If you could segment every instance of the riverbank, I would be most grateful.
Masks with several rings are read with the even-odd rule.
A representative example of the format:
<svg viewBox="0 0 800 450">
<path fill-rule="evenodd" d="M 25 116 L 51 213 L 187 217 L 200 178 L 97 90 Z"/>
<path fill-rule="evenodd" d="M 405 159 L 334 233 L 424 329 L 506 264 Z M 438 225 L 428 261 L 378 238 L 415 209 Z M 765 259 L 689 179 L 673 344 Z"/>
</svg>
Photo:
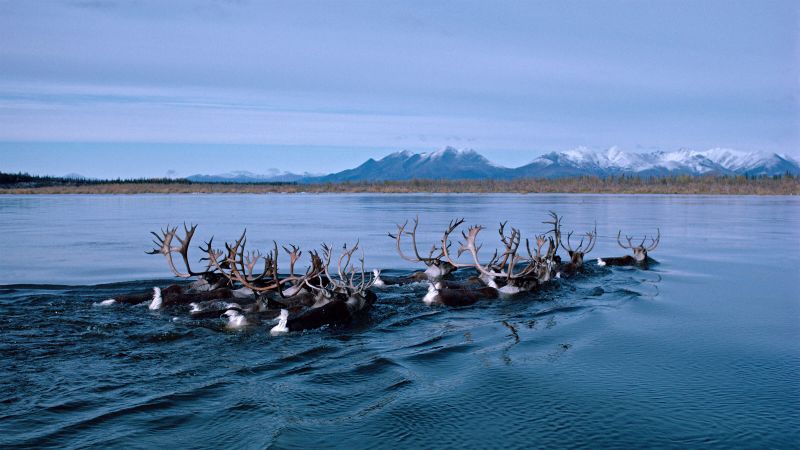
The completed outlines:
<svg viewBox="0 0 800 450">
<path fill-rule="evenodd" d="M 724 177 L 680 177 L 646 178 L 622 178 L 604 179 L 588 177 L 559 179 L 481 180 L 412 180 L 408 181 L 298 184 L 235 184 L 213 183 L 114 183 L 73 184 L 49 186 L 7 186 L 0 189 L 0 194 L 196 194 L 241 193 L 263 194 L 272 193 L 587 193 L 610 194 L 674 194 L 697 195 L 800 195 L 800 179 L 793 177 L 766 178 Z"/>
</svg>

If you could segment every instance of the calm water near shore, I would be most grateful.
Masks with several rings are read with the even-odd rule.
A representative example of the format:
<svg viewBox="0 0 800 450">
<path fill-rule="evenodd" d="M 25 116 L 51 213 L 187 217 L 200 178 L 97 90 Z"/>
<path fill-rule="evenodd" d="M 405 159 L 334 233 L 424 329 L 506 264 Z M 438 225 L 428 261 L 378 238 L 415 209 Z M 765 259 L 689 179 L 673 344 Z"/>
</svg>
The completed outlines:
<svg viewBox="0 0 800 450">
<path fill-rule="evenodd" d="M 228 447 L 232 448 L 397 447 L 799 447 L 800 439 L 800 199 L 793 197 L 554 195 L 289 195 L 0 196 L 0 446 Z M 427 249 L 453 217 L 488 226 L 482 234 L 486 256 L 497 240 L 496 223 L 505 219 L 528 236 L 545 231 L 548 209 L 563 215 L 565 230 L 587 231 L 596 223 L 600 238 L 585 273 L 541 292 L 454 309 L 423 305 L 423 284 L 383 290 L 369 316 L 351 326 L 271 337 L 268 322 L 237 332 L 224 331 L 222 320 L 192 320 L 184 308 L 151 311 L 141 306 L 95 306 L 104 298 L 172 283 L 163 257 L 147 255 L 151 231 L 170 223 L 199 222 L 196 239 L 232 240 L 247 226 L 250 246 L 294 243 L 309 251 L 324 241 L 337 246 L 360 239 L 368 265 L 395 275 L 419 268 L 399 258 L 387 234 L 396 224 L 420 214 L 420 244 Z M 593 257 L 624 255 L 615 240 L 618 228 L 630 234 L 653 233 L 658 226 L 662 236 L 651 270 L 597 267 Z"/>
</svg>

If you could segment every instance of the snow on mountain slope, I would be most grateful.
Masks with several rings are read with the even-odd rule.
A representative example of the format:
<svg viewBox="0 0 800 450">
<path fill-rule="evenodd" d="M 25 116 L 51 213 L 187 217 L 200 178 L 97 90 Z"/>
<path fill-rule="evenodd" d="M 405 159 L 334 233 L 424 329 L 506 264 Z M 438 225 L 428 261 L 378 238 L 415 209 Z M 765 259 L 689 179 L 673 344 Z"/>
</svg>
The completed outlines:
<svg viewBox="0 0 800 450">
<path fill-rule="evenodd" d="M 213 175 L 209 175 L 199 174 L 188 176 L 187 179 L 194 182 L 209 182 L 213 183 L 218 182 L 245 183 L 282 182 L 294 182 L 314 175 L 307 173 L 297 174 L 273 168 L 265 170 L 266 174 L 258 174 L 248 171 L 236 171 Z"/>
<path fill-rule="evenodd" d="M 354 168 L 323 176 L 293 174 L 269 168 L 264 176 L 245 171 L 240 171 L 217 175 L 195 175 L 187 178 L 193 181 L 220 182 L 268 182 L 273 181 L 296 182 L 338 182 L 383 181 L 421 179 L 511 179 L 528 177 L 553 178 L 584 176 L 607 176 L 630 175 L 649 176 L 717 174 L 724 175 L 744 174 L 769 176 L 790 173 L 800 176 L 800 167 L 794 159 L 784 155 L 740 151 L 722 148 L 714 148 L 702 151 L 687 149 L 641 153 L 626 152 L 615 146 L 601 151 L 582 147 L 560 152 L 551 152 L 537 157 L 529 164 L 515 168 L 506 168 L 493 163 L 474 150 L 459 150 L 449 147 L 434 152 L 414 153 L 406 150 L 392 153 L 378 160 L 372 158 Z"/>
<path fill-rule="evenodd" d="M 450 147 L 430 153 L 413 153 L 406 151 L 392 153 L 379 160 L 370 159 L 356 168 L 324 176 L 303 180 L 309 182 L 377 181 L 420 179 L 485 179 L 492 178 L 497 179 L 508 178 L 511 170 L 494 164 L 474 150 L 458 150 Z"/>
<path fill-rule="evenodd" d="M 786 173 L 800 174 L 800 169 L 797 162 L 784 155 L 737 151 L 730 149 L 717 148 L 701 151 L 682 149 L 668 152 L 658 151 L 647 153 L 629 153 L 614 147 L 604 150 L 591 150 L 584 147 L 580 147 L 569 151 L 549 153 L 541 156 L 528 165 L 515 169 L 523 176 L 540 176 L 549 177 L 572 176 L 576 174 L 604 176 L 620 174 L 660 175 L 677 174 L 699 175 L 708 174 L 729 174 L 774 175 Z"/>
</svg>

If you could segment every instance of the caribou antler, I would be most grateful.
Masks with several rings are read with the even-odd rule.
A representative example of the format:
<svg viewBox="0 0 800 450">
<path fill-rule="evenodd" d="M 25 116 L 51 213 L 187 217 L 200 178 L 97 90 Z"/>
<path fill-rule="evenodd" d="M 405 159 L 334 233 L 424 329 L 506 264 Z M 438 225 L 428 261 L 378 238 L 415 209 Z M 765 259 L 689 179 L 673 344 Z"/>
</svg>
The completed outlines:
<svg viewBox="0 0 800 450">
<path fill-rule="evenodd" d="M 509 236 L 505 235 L 505 227 L 508 221 L 500 223 L 498 232 L 500 236 L 501 243 L 505 245 L 505 249 L 501 256 L 504 259 L 495 265 L 500 270 L 508 264 L 513 266 L 517 257 L 516 254 L 521 242 L 521 234 L 519 230 L 512 227 L 512 231 Z M 490 262 L 490 266 L 497 261 Z"/>
<path fill-rule="evenodd" d="M 439 249 L 434 244 L 427 258 L 421 256 L 418 249 L 416 241 L 416 233 L 419 222 L 419 217 L 417 216 L 413 222 L 413 226 L 410 231 L 406 230 L 409 221 L 407 221 L 401 225 L 397 224 L 398 230 L 396 234 L 389 233 L 388 236 L 396 241 L 397 250 L 401 258 L 411 262 L 422 262 L 428 266 L 431 266 L 440 260 L 444 254 L 445 249 Z M 415 257 L 415 258 L 406 256 L 401 247 L 401 240 L 403 235 L 407 235 L 411 237 L 411 242 Z M 439 254 L 434 256 L 437 250 L 439 250 Z"/>
<path fill-rule="evenodd" d="M 290 277 L 294 275 L 295 264 L 302 254 L 298 247 L 290 243 L 291 251 L 285 246 L 283 246 L 284 251 L 288 253 L 290 257 L 290 273 L 289 271 Z M 312 260 L 313 262 L 313 255 Z"/>
<path fill-rule="evenodd" d="M 208 254 L 207 259 L 211 265 L 232 283 L 237 283 L 258 293 L 278 290 L 282 295 L 281 288 L 287 282 L 301 282 L 307 277 L 313 275 L 313 270 L 318 267 L 312 254 L 312 264 L 305 276 L 298 276 L 294 274 L 294 267 L 302 252 L 296 246 L 291 245 L 292 250 L 285 249 L 290 256 L 290 275 L 280 278 L 278 271 L 278 259 L 280 254 L 277 243 L 273 241 L 273 249 L 264 254 L 260 250 L 248 251 L 246 247 L 247 241 L 245 229 L 241 235 L 234 243 L 224 243 L 227 253 L 221 261 L 223 252 L 212 248 L 211 241 L 207 242 L 206 246 L 203 250 Z M 263 270 L 259 273 L 255 274 L 255 266 L 262 259 L 264 263 Z"/>
<path fill-rule="evenodd" d="M 620 246 L 625 249 L 630 249 L 641 248 L 649 252 L 654 250 L 658 245 L 660 241 L 660 230 L 661 229 L 657 228 L 657 236 L 654 238 L 650 237 L 651 243 L 646 247 L 644 245 L 647 239 L 647 235 L 645 235 L 639 245 L 635 245 L 632 243 L 633 237 L 629 236 L 625 236 L 628 242 L 627 246 L 622 243 L 620 239 L 621 237 L 621 230 L 618 231 L 617 241 Z"/>
<path fill-rule="evenodd" d="M 189 264 L 188 249 L 198 225 L 186 226 L 184 223 L 184 235 L 178 235 L 178 227 L 167 226 L 160 234 L 153 232 L 155 248 L 145 253 L 164 255 L 170 268 L 175 275 L 182 278 L 215 274 L 225 277 L 231 285 L 239 284 L 256 292 L 279 291 L 283 295 L 281 288 L 287 283 L 303 283 L 311 278 L 320 277 L 324 270 L 321 258 L 317 252 L 311 252 L 311 264 L 304 275 L 295 275 L 296 264 L 303 253 L 298 246 L 291 244 L 282 248 L 289 254 L 289 276 L 280 277 L 278 270 L 279 249 L 277 243 L 273 241 L 273 247 L 270 251 L 263 253 L 259 250 L 247 250 L 247 229 L 234 241 L 224 243 L 224 251 L 213 247 L 213 236 L 198 248 L 206 254 L 200 261 L 206 261 L 205 270 L 200 272 L 194 271 Z M 180 254 L 186 267 L 185 272 L 178 269 L 173 258 L 174 253 Z M 263 269 L 257 273 L 256 267 L 263 261 Z M 179 245 L 175 245 L 176 240 Z"/>
<path fill-rule="evenodd" d="M 326 244 L 322 244 L 322 267 L 329 284 L 332 288 L 326 289 L 335 292 L 343 292 L 348 295 L 357 294 L 363 294 L 374 283 L 375 279 L 370 277 L 369 282 L 364 267 L 364 254 L 362 249 L 361 255 L 358 259 L 360 263 L 360 269 L 357 269 L 355 265 L 350 264 L 354 254 L 359 248 L 359 240 L 348 251 L 346 243 L 343 247 L 343 250 L 337 261 L 337 273 L 338 277 L 332 277 L 329 272 L 329 267 L 333 257 L 333 251 L 331 247 Z M 321 287 L 314 287 L 315 290 L 324 289 L 320 278 Z M 359 283 L 356 284 L 357 275 Z"/>
<path fill-rule="evenodd" d="M 507 260 L 507 269 L 504 269 L 505 265 L 500 265 L 497 271 L 493 269 L 492 263 L 497 260 L 497 252 L 488 265 L 481 264 L 478 255 L 481 246 L 476 245 L 477 236 L 484 227 L 475 225 L 469 228 L 466 232 L 461 232 L 465 241 L 459 249 L 459 255 L 466 252 L 471 255 L 473 262 L 473 267 L 483 275 L 490 278 L 504 278 L 509 281 L 517 280 L 526 277 L 536 269 L 535 262 L 531 261 L 528 265 L 518 272 L 514 272 L 515 267 L 525 259 L 516 254 L 520 240 L 520 231 L 516 230 L 512 232 L 513 236 L 509 236 L 505 242 L 506 246 L 506 250 L 504 254 L 504 260 Z"/>
<path fill-rule="evenodd" d="M 546 235 L 535 235 L 536 241 L 535 248 L 536 248 L 535 252 L 531 252 L 531 250 L 528 239 L 526 239 L 526 248 L 528 255 L 531 260 L 538 260 L 542 258 L 542 249 L 545 243 L 547 243 L 547 239 Z"/>
<path fill-rule="evenodd" d="M 657 235 L 655 239 L 651 238 L 651 244 L 645 249 L 649 252 L 655 250 L 658 245 L 660 242 L 660 230 L 661 229 L 657 228 Z"/>
<path fill-rule="evenodd" d="M 472 266 L 482 274 L 490 278 L 501 277 L 507 277 L 507 273 L 500 271 L 493 271 L 489 265 L 485 266 L 479 262 L 478 253 L 482 246 L 476 246 L 476 240 L 477 236 L 484 227 L 479 225 L 475 225 L 468 228 L 467 232 L 462 232 L 462 237 L 465 239 L 458 251 L 459 256 L 463 253 L 467 252 L 472 256 L 473 264 Z"/>
<path fill-rule="evenodd" d="M 205 247 L 201 246 L 197 247 L 207 255 L 207 256 L 200 259 L 200 261 L 207 261 L 206 268 L 205 270 L 208 272 L 213 272 L 221 269 L 217 268 L 222 264 L 224 264 L 224 260 L 220 261 L 223 255 L 222 251 L 213 247 L 213 241 L 214 237 L 212 236 L 209 240 L 205 242 Z"/>
<path fill-rule="evenodd" d="M 556 251 L 561 242 L 561 222 L 563 218 L 558 216 L 554 211 L 549 211 L 549 214 L 553 220 L 549 221 L 543 221 L 544 224 L 549 224 L 553 226 L 552 230 L 548 230 L 547 234 L 553 233 L 553 236 L 556 248 L 555 251 Z M 555 256 L 555 253 L 552 255 Z"/>
<path fill-rule="evenodd" d="M 197 225 L 192 225 L 188 227 L 183 223 L 184 232 L 183 236 L 178 235 L 178 226 L 170 228 L 169 224 L 165 229 L 161 229 L 161 235 L 155 232 L 151 232 L 155 238 L 153 242 L 155 245 L 154 249 L 145 252 L 148 254 L 162 254 L 164 255 L 171 270 L 177 277 L 186 278 L 205 275 L 212 273 L 214 271 L 208 271 L 196 272 L 192 270 L 189 261 L 188 252 L 190 244 L 197 227 Z M 172 255 L 174 253 L 180 254 L 186 268 L 186 273 L 179 271 L 175 265 Z M 177 240 L 180 245 L 173 246 L 173 240 Z"/>
<path fill-rule="evenodd" d="M 451 244 L 449 239 L 451 234 L 461 225 L 466 221 L 462 218 L 460 219 L 451 220 L 448 227 L 443 234 L 441 242 L 442 253 L 447 262 L 453 266 L 458 268 L 471 267 L 474 265 L 467 263 L 461 263 L 457 262 L 450 256 L 449 249 Z M 462 253 L 459 249 L 459 256 Z"/>
<path fill-rule="evenodd" d="M 597 240 L 596 223 L 592 231 L 586 232 L 584 236 L 581 239 L 577 247 L 573 249 L 570 241 L 573 231 L 570 231 L 567 236 L 566 247 L 563 241 L 561 241 L 561 245 L 564 250 L 567 250 L 570 255 L 577 252 L 584 254 L 591 252 L 595 245 Z M 586 238 L 589 241 L 586 243 L 586 247 L 583 247 L 584 241 Z"/>
</svg>

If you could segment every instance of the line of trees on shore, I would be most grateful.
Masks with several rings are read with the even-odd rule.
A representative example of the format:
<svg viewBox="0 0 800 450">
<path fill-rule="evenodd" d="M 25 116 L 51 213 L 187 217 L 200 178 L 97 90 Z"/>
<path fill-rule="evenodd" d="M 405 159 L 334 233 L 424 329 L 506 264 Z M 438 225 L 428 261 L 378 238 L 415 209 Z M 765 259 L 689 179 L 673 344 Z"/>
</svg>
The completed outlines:
<svg viewBox="0 0 800 450">
<path fill-rule="evenodd" d="M 204 193 L 370 193 L 604 193 L 710 194 L 727 194 L 800 195 L 800 178 L 791 174 L 768 176 L 739 175 L 703 176 L 677 175 L 658 177 L 642 177 L 634 175 L 625 175 L 602 178 L 591 176 L 551 179 L 532 178 L 509 180 L 482 179 L 470 180 L 415 179 L 402 181 L 319 183 L 310 184 L 285 182 L 257 183 L 199 183 L 184 179 L 171 178 L 98 180 L 92 179 L 36 176 L 20 173 L 14 174 L 0 173 L 0 193 L 15 194 L 69 194 Z"/>
<path fill-rule="evenodd" d="M 0 186 L 7 188 L 18 187 L 35 187 L 58 186 L 78 186 L 108 184 L 187 184 L 192 182 L 185 179 L 157 178 L 103 179 L 94 179 L 78 177 L 62 177 L 31 175 L 27 173 L 6 173 L 0 172 Z"/>
<path fill-rule="evenodd" d="M 96 179 L 80 177 L 63 177 L 31 175 L 27 173 L 8 173 L 0 172 L 0 187 L 5 188 L 34 187 L 63 186 L 85 186 L 115 184 L 120 184 L 124 185 L 131 184 L 162 184 L 169 185 L 173 184 L 184 185 L 192 184 L 193 182 L 185 178 L 127 178 L 105 179 Z M 290 184 L 283 182 L 260 183 L 260 184 L 277 185 Z M 235 183 L 219 183 L 222 184 L 237 184 Z"/>
</svg>

